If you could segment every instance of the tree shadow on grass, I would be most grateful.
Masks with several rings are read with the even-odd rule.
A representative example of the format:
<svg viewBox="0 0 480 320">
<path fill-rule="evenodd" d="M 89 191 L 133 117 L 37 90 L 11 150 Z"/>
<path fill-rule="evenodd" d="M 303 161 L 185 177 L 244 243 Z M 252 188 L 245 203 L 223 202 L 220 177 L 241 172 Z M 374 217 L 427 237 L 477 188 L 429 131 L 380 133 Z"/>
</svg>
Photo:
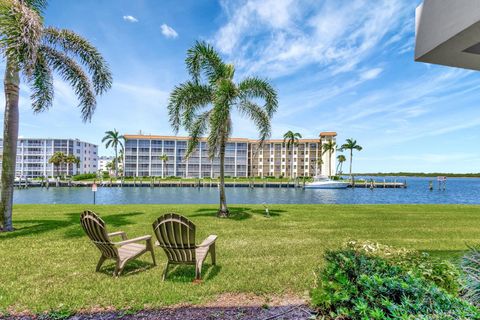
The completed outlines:
<svg viewBox="0 0 480 320">
<path fill-rule="evenodd" d="M 0 233 L 0 240 L 8 239 L 12 239 L 20 237 L 36 235 L 60 229 L 66 229 L 64 236 L 66 238 L 71 238 L 80 237 L 85 235 L 80 223 L 80 218 L 81 212 L 77 212 L 73 213 L 67 213 L 56 219 L 45 219 L 23 220 L 14 221 L 15 231 L 4 233 Z M 109 215 L 104 217 L 102 216 L 107 226 L 107 230 L 110 232 L 114 231 L 112 227 L 117 228 L 126 225 L 134 224 L 135 222 L 130 220 L 129 218 L 139 215 L 144 214 L 143 212 L 128 212 L 130 213 L 125 213 Z"/>
<path fill-rule="evenodd" d="M 245 220 L 251 218 L 253 214 L 265 216 L 266 218 L 266 213 L 265 209 L 253 209 L 249 207 L 229 207 L 229 215 L 228 219 L 235 220 Z M 217 217 L 217 210 L 210 208 L 202 208 L 195 211 L 196 212 L 190 216 L 194 217 Z M 287 211 L 280 209 L 269 209 L 269 217 L 275 217 L 280 216 L 280 214 Z"/>
</svg>

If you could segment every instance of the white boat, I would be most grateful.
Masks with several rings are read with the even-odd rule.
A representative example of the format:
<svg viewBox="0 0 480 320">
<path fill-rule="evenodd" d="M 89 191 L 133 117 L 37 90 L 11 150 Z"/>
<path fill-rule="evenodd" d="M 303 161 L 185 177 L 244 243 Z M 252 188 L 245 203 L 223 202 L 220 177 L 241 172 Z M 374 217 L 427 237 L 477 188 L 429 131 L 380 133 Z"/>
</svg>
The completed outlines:
<svg viewBox="0 0 480 320">
<path fill-rule="evenodd" d="M 348 187 L 349 183 L 350 182 L 332 180 L 326 176 L 315 176 L 313 182 L 306 183 L 305 186 L 306 189 L 344 189 Z"/>
</svg>

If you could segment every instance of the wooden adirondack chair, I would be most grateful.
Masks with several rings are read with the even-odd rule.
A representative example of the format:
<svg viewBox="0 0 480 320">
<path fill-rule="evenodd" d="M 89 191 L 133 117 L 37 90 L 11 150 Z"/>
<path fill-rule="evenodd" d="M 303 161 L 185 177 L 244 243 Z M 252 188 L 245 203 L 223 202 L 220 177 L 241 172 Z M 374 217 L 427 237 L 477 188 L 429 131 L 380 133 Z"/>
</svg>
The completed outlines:
<svg viewBox="0 0 480 320">
<path fill-rule="evenodd" d="M 155 244 L 163 249 L 167 257 L 168 261 L 163 273 L 162 280 L 165 280 L 168 270 L 169 264 L 190 264 L 195 266 L 196 281 L 201 281 L 201 272 L 202 266 L 209 252 L 214 266 L 216 262 L 215 247 L 216 235 L 211 235 L 204 240 L 200 245 L 196 245 L 195 240 L 195 225 L 187 218 L 174 213 L 169 213 L 160 217 L 153 223 L 153 227 L 157 240 Z"/>
<path fill-rule="evenodd" d="M 139 256 L 148 251 L 150 251 L 152 256 L 153 264 L 156 265 L 153 248 L 150 235 L 139 237 L 132 239 L 128 239 L 126 233 L 122 231 L 107 233 L 104 221 L 96 214 L 90 211 L 85 211 L 81 216 L 81 223 L 85 232 L 90 239 L 97 247 L 101 251 L 101 256 L 96 268 L 97 273 L 106 259 L 112 259 L 116 261 L 116 267 L 113 276 L 119 276 L 122 272 L 124 267 L 127 262 Z M 110 238 L 115 236 L 120 236 L 123 241 L 117 242 L 112 242 Z M 136 243 L 141 241 L 145 241 L 146 245 Z"/>
</svg>

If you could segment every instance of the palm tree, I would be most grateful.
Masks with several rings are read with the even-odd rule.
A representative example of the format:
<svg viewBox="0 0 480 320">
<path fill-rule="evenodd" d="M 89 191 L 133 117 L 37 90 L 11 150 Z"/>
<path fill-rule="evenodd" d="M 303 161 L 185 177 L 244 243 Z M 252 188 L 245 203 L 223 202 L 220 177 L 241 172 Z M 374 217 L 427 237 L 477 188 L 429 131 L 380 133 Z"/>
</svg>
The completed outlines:
<svg viewBox="0 0 480 320">
<path fill-rule="evenodd" d="M 291 148 L 290 147 L 292 148 L 291 153 L 291 178 L 293 179 L 293 153 L 293 147 L 298 145 L 299 138 L 302 138 L 302 135 L 299 133 L 295 133 L 291 131 L 286 132 L 283 137 L 284 139 L 284 145 L 286 142 L 286 146 L 287 150 Z"/>
<path fill-rule="evenodd" d="M 56 172 L 57 177 L 59 177 L 60 174 L 59 169 L 62 164 L 67 163 L 67 157 L 63 152 L 59 152 L 57 151 L 52 155 L 48 161 L 51 165 L 52 163 L 54 167 Z"/>
<path fill-rule="evenodd" d="M 232 131 L 231 112 L 235 109 L 241 114 L 251 119 L 259 131 L 260 145 L 270 134 L 270 120 L 277 108 L 277 95 L 275 90 L 268 81 L 255 77 L 249 77 L 238 83 L 233 82 L 235 71 L 233 64 L 226 64 L 212 47 L 204 42 L 198 42 L 187 52 L 186 65 L 192 80 L 183 83 L 175 87 L 171 94 L 168 107 L 171 125 L 176 133 L 182 126 L 189 132 L 190 138 L 187 149 L 187 158 L 196 148 L 202 135 L 208 135 L 207 140 L 208 151 L 210 159 L 219 155 L 220 165 L 220 204 L 218 215 L 222 217 L 228 216 L 224 182 L 224 168 L 225 148 Z M 258 104 L 260 98 L 265 102 L 263 106 Z M 212 108 L 206 109 L 210 104 Z"/>
<path fill-rule="evenodd" d="M 336 149 L 336 143 L 332 140 L 330 140 L 326 143 L 321 145 L 323 150 L 322 154 L 324 154 L 328 152 L 329 158 L 328 168 L 329 168 L 328 172 L 328 176 L 331 176 L 331 171 L 332 157 L 333 153 Z"/>
<path fill-rule="evenodd" d="M 124 140 L 124 136 L 119 134 L 119 132 L 115 129 L 112 130 L 114 131 L 106 131 L 101 143 L 106 142 L 105 147 L 108 149 L 110 146 L 114 148 L 115 154 L 114 160 L 115 176 L 118 176 L 118 147 L 120 146 L 121 150 L 125 149 L 124 148 L 124 144 L 123 146 L 122 140 Z"/>
<path fill-rule="evenodd" d="M 162 178 L 165 178 L 165 171 L 167 164 L 167 163 L 169 159 L 167 155 L 166 154 L 162 154 L 160 157 L 160 159 L 162 162 L 163 163 L 162 168 Z"/>
<path fill-rule="evenodd" d="M 70 164 L 77 164 L 77 170 L 80 163 L 80 159 L 72 154 L 70 154 L 65 157 L 65 163 Z M 67 167 L 67 171 L 68 173 L 68 169 Z"/>
<path fill-rule="evenodd" d="M 321 170 L 316 169 L 318 170 L 316 171 L 320 171 L 316 173 L 320 175 L 322 174 L 322 167 L 323 163 L 324 163 L 322 158 L 320 158 L 322 157 L 318 158 L 316 162 L 317 164 L 317 168 L 318 168 Z"/>
<path fill-rule="evenodd" d="M 346 157 L 342 154 L 340 155 L 338 155 L 337 158 L 338 163 L 337 165 L 336 174 L 342 173 L 343 163 L 344 162 L 346 161 Z"/>
<path fill-rule="evenodd" d="M 352 164 L 353 154 L 353 150 L 361 151 L 363 149 L 359 144 L 358 146 L 357 141 L 352 138 L 350 139 L 346 139 L 346 142 L 341 146 L 341 150 L 343 151 L 346 150 L 350 150 L 350 167 L 349 174 L 351 178 L 352 176 Z"/>
<path fill-rule="evenodd" d="M 44 26 L 42 11 L 46 5 L 46 0 L 1 0 L 0 5 L 0 55 L 5 61 L 5 71 L 4 84 L 5 98 L 2 175 L 1 180 L 0 230 L 7 231 L 12 231 L 12 209 L 19 122 L 19 90 L 21 77 L 29 85 L 31 94 L 32 108 L 35 113 L 43 111 L 52 106 L 54 91 L 53 73 L 55 72 L 65 81 L 70 83 L 79 99 L 82 117 L 84 121 L 90 121 L 96 106 L 96 96 L 101 94 L 111 87 L 112 77 L 108 67 L 100 53 L 88 41 L 71 31 Z"/>
</svg>

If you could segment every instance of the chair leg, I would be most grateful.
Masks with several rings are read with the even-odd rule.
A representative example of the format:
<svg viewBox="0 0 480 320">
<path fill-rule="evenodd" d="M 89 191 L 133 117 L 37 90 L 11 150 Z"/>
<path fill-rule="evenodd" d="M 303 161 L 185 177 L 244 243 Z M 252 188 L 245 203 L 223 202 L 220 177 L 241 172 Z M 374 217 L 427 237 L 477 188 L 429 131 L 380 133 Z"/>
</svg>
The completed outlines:
<svg viewBox="0 0 480 320">
<path fill-rule="evenodd" d="M 162 276 L 162 281 L 165 281 L 166 276 L 168 271 L 169 263 L 168 261 L 164 269 Z"/>
<path fill-rule="evenodd" d="M 156 262 L 154 254 L 154 250 L 150 240 L 147 240 L 147 246 L 146 244 L 147 250 L 149 250 L 151 253 L 152 258 L 153 262 L 153 265 L 156 266 Z"/>
<path fill-rule="evenodd" d="M 195 282 L 198 282 L 202 280 L 201 277 L 201 272 L 203 261 L 201 262 L 197 261 L 196 263 L 195 276 Z"/>
<path fill-rule="evenodd" d="M 120 276 L 123 271 L 125 265 L 127 261 L 127 260 L 123 261 L 117 261 L 116 266 L 114 273 L 114 276 Z"/>
<path fill-rule="evenodd" d="M 215 243 L 213 243 L 210 247 L 209 251 L 210 251 L 212 265 L 216 265 L 216 258 Z"/>
<path fill-rule="evenodd" d="M 96 267 L 96 272 L 99 272 L 101 267 L 106 259 L 103 255 L 102 255 L 99 260 Z"/>
</svg>

